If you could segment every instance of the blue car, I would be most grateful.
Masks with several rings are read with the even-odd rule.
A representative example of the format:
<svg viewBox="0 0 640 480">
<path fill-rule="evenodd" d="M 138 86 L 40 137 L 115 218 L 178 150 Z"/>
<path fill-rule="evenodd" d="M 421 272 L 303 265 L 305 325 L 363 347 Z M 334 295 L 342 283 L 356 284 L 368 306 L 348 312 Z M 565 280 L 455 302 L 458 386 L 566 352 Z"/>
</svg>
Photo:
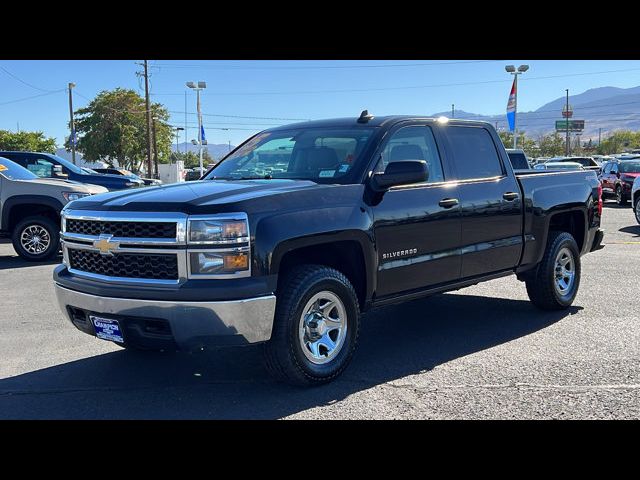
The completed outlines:
<svg viewBox="0 0 640 480">
<path fill-rule="evenodd" d="M 31 152 L 0 151 L 0 156 L 8 159 L 20 165 L 42 178 L 64 178 L 82 183 L 102 186 L 106 188 L 110 191 L 141 187 L 145 185 L 143 181 L 118 175 L 96 174 L 87 173 L 86 171 L 70 162 L 58 156 L 49 153 Z"/>
</svg>

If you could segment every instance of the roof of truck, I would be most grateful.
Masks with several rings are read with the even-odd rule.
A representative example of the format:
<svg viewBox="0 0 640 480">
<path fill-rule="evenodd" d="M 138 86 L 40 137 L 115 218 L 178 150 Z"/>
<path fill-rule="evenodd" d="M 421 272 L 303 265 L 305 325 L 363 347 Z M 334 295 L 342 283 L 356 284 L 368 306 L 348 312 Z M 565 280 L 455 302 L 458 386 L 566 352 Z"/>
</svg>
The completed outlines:
<svg viewBox="0 0 640 480">
<path fill-rule="evenodd" d="M 481 125 L 491 125 L 487 122 L 469 120 L 457 119 L 445 117 L 435 117 L 420 115 L 393 115 L 391 116 L 374 116 L 368 121 L 362 123 L 358 122 L 359 116 L 317 120 L 313 120 L 284 125 L 267 129 L 264 131 L 270 131 L 287 130 L 293 128 L 323 128 L 321 127 L 329 128 L 360 127 L 382 127 L 389 126 L 402 121 L 415 120 L 435 122 L 440 118 L 447 118 L 447 123 L 452 124 Z"/>
</svg>

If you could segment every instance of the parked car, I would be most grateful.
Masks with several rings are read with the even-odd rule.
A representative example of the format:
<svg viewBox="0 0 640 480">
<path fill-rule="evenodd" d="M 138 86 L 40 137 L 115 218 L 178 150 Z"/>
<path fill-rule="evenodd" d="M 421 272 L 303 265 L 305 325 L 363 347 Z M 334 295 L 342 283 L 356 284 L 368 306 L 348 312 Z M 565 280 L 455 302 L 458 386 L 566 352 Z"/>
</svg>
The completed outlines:
<svg viewBox="0 0 640 480">
<path fill-rule="evenodd" d="M 618 160 L 607 162 L 603 167 L 600 176 L 600 181 L 602 185 L 603 194 L 603 198 L 614 196 L 618 205 L 625 206 L 631 197 L 632 186 L 635 180 L 640 174 L 640 158 L 636 160 Z"/>
<path fill-rule="evenodd" d="M 199 180 L 201 176 L 199 166 L 198 168 L 190 169 L 186 170 L 185 175 L 185 181 L 192 181 Z"/>
<path fill-rule="evenodd" d="M 580 163 L 574 162 L 561 162 L 550 161 L 543 163 L 534 165 L 534 170 L 586 170 Z"/>
<path fill-rule="evenodd" d="M 640 224 L 640 176 L 637 176 L 634 181 L 631 194 L 632 204 L 637 222 Z"/>
<path fill-rule="evenodd" d="M 571 156 L 573 157 L 556 157 L 549 160 L 545 163 L 554 162 L 552 163 L 569 162 L 578 163 L 582 165 L 586 170 L 593 170 L 600 173 L 601 167 L 592 157 Z"/>
<path fill-rule="evenodd" d="M 10 237 L 17 255 L 29 261 L 44 261 L 59 252 L 60 211 L 69 202 L 94 194 L 107 192 L 107 188 L 79 183 L 73 181 L 41 178 L 17 164 L 5 158 L 0 157 L 0 236 Z"/>
<path fill-rule="evenodd" d="M 530 162 L 527 158 L 525 152 L 521 149 L 506 149 L 509 158 L 514 169 L 515 170 L 527 170 L 531 169 Z"/>
<path fill-rule="evenodd" d="M 580 281 L 581 255 L 602 248 L 600 186 L 595 172 L 514 172 L 498 134 L 491 124 L 475 121 L 422 118 L 410 116 L 372 117 L 365 112 L 358 118 L 312 121 L 269 129 L 250 138 L 211 170 L 202 181 L 169 185 L 145 192 L 81 199 L 63 211 L 64 264 L 54 269 L 55 292 L 63 313 L 77 329 L 128 348 L 201 348 L 208 345 L 264 343 L 265 364 L 274 377 L 299 385 L 323 384 L 337 378 L 346 368 L 356 348 L 361 311 L 460 288 L 510 274 L 524 282 L 533 305 L 546 310 L 566 309 L 573 303 Z M 288 168 L 265 171 L 263 156 L 279 150 Z"/>
<path fill-rule="evenodd" d="M 99 173 L 117 175 L 123 176 L 134 179 L 138 180 L 142 180 L 146 186 L 153 186 L 160 185 L 164 182 L 158 179 L 147 178 L 143 178 L 126 169 L 110 168 L 95 168 L 94 170 Z"/>
<path fill-rule="evenodd" d="M 93 174 L 89 174 L 80 167 L 58 156 L 49 153 L 31 152 L 0 151 L 0 156 L 8 159 L 22 166 L 41 178 L 60 178 L 72 180 L 82 183 L 103 186 L 109 190 L 118 190 L 141 187 L 145 185 L 142 181 L 115 175 Z"/>
</svg>

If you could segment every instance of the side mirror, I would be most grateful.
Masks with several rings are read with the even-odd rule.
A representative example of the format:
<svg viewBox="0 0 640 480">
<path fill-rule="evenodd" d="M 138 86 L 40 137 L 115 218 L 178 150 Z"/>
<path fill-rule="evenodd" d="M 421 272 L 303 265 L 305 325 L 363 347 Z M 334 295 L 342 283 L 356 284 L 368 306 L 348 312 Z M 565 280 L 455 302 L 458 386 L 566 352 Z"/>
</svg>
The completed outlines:
<svg viewBox="0 0 640 480">
<path fill-rule="evenodd" d="M 406 160 L 389 163 L 383 173 L 374 173 L 371 179 L 371 186 L 374 191 L 379 192 L 383 192 L 394 186 L 405 185 L 419 183 L 428 180 L 428 168 L 425 160 Z"/>
<path fill-rule="evenodd" d="M 53 178 L 65 179 L 68 178 L 68 174 L 64 173 L 61 165 L 54 165 L 52 170 L 52 174 Z"/>
</svg>

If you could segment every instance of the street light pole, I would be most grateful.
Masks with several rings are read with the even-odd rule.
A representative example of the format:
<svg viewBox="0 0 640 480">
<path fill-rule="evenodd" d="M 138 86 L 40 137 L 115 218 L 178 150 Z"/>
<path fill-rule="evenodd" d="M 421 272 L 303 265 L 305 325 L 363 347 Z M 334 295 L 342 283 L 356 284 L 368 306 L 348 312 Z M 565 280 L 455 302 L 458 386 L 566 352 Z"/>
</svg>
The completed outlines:
<svg viewBox="0 0 640 480">
<path fill-rule="evenodd" d="M 186 82 L 187 87 L 195 90 L 197 95 L 197 105 L 198 127 L 198 134 L 199 156 L 200 175 L 202 176 L 204 172 L 203 163 L 203 149 L 202 126 L 202 118 L 200 98 L 200 90 L 206 88 L 206 82 L 202 81 L 198 81 L 196 86 L 196 82 Z"/>
<path fill-rule="evenodd" d="M 569 125 L 569 117 L 567 117 L 566 124 L 566 149 L 565 153 L 568 158 L 570 155 L 570 146 Z M 569 108 L 569 89 L 566 89 L 566 108 L 567 114 L 568 116 Z"/>
<path fill-rule="evenodd" d="M 517 136 L 518 132 L 517 127 L 517 101 L 518 91 L 517 87 L 518 79 L 518 75 L 519 75 L 525 72 L 529 69 L 529 65 L 520 65 L 516 71 L 515 67 L 513 65 L 509 65 L 505 67 L 506 71 L 514 76 L 514 88 L 515 92 L 514 99 L 514 127 L 513 148 L 516 149 L 517 147 Z"/>
<path fill-rule="evenodd" d="M 68 85 L 69 100 L 70 122 L 71 135 L 70 136 L 72 155 L 72 163 L 76 166 L 76 139 L 74 119 L 73 108 L 72 93 L 72 89 L 76 86 L 74 82 L 69 82 Z"/>
<path fill-rule="evenodd" d="M 452 118 L 455 118 L 455 104 L 452 104 Z"/>
</svg>

